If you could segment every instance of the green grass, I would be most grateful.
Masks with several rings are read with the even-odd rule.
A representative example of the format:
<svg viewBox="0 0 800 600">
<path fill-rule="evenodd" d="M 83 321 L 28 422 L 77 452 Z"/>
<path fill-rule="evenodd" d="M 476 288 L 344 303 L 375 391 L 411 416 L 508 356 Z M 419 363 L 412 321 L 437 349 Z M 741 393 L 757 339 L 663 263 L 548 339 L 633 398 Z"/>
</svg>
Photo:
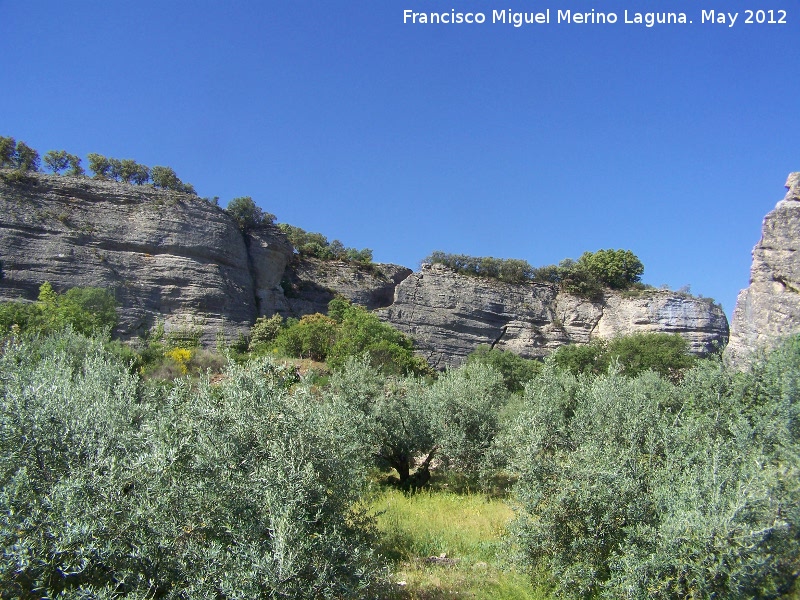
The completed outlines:
<svg viewBox="0 0 800 600">
<path fill-rule="evenodd" d="M 411 495 L 395 490 L 385 490 L 372 501 L 372 508 L 377 515 L 382 553 L 393 562 L 394 580 L 398 584 L 396 598 L 428 600 L 458 598 L 509 600 L 514 599 L 546 599 L 552 597 L 544 585 L 534 585 L 529 576 L 514 569 L 507 559 L 510 552 L 503 539 L 506 527 L 513 516 L 512 509 L 501 499 L 491 499 L 479 494 L 464 494 L 427 490 Z M 453 564 L 430 561 L 429 557 L 440 557 L 443 553 Z"/>
</svg>

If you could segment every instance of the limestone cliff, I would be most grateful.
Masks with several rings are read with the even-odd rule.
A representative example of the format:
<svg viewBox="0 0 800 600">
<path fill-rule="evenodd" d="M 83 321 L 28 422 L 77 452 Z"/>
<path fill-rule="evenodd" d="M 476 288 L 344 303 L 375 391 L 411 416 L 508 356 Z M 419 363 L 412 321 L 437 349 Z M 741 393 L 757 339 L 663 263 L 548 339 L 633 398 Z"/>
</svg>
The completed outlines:
<svg viewBox="0 0 800 600">
<path fill-rule="evenodd" d="M 324 261 L 319 259 L 295 257 L 287 267 L 282 283 L 285 296 L 277 310 L 283 317 L 297 317 L 318 312 L 325 313 L 329 302 L 337 295 L 341 295 L 362 306 L 371 310 L 388 306 L 393 303 L 395 286 L 412 273 L 411 269 L 391 264 L 374 264 L 367 267 L 340 261 Z"/>
<path fill-rule="evenodd" d="M 792 173 L 786 182 L 787 194 L 764 219 L 762 229 L 762 238 L 754 248 L 749 287 L 740 292 L 734 312 L 731 330 L 731 339 L 725 355 L 735 364 L 744 366 L 749 358 L 759 349 L 772 347 L 781 337 L 800 332 L 800 209 L 800 173 Z"/>
<path fill-rule="evenodd" d="M 194 326 L 203 329 L 203 343 L 213 344 L 218 331 L 229 340 L 246 331 L 260 312 L 260 304 L 268 304 L 281 292 L 279 284 L 293 249 L 275 227 L 263 227 L 245 236 L 221 209 L 192 195 L 105 181 L 37 174 L 29 176 L 25 182 L 10 184 L 0 180 L 0 255 L 3 276 L 0 280 L 0 300 L 35 299 L 41 282 L 48 281 L 59 291 L 78 286 L 96 286 L 112 290 L 121 306 L 118 333 L 125 338 L 145 333 L 158 321 L 164 322 L 166 331 Z"/>
<path fill-rule="evenodd" d="M 669 291 L 647 290 L 633 294 L 608 291 L 601 301 L 592 301 L 559 292 L 556 286 L 549 284 L 512 284 L 461 275 L 437 264 L 424 266 L 397 286 L 394 304 L 380 312 L 385 320 L 414 338 L 418 348 L 431 364 L 440 368 L 459 364 L 480 344 L 496 343 L 497 348 L 509 350 L 528 358 L 543 357 L 566 343 L 586 343 L 595 338 L 606 338 L 638 332 L 659 332 L 678 333 L 688 340 L 692 353 L 703 354 L 725 345 L 728 334 L 727 320 L 721 308 L 708 301 Z"/>
<path fill-rule="evenodd" d="M 266 225 L 244 235 L 224 210 L 196 196 L 113 182 L 32 173 L 24 182 L 9 183 L 0 178 L 0 300 L 35 299 L 41 282 L 48 281 L 60 292 L 75 286 L 95 286 L 113 290 L 120 305 L 118 334 L 125 339 L 145 333 L 160 321 L 167 331 L 193 327 L 202 331 L 202 343 L 212 346 L 220 333 L 229 341 L 246 332 L 258 316 L 276 314 L 295 317 L 326 310 L 329 301 L 338 293 L 372 310 L 414 339 L 420 352 L 437 367 L 459 364 L 478 344 L 493 343 L 528 357 L 543 357 L 565 343 L 587 343 L 590 339 L 642 331 L 664 331 L 682 334 L 697 354 L 709 351 L 715 343 L 726 343 L 727 323 L 721 309 L 705 301 L 672 292 L 650 291 L 635 295 L 608 293 L 596 303 L 558 292 L 556 286 L 545 284 L 511 284 L 459 275 L 441 266 L 427 266 L 417 273 L 396 265 L 381 264 L 366 266 L 298 257 L 279 228 Z"/>
</svg>

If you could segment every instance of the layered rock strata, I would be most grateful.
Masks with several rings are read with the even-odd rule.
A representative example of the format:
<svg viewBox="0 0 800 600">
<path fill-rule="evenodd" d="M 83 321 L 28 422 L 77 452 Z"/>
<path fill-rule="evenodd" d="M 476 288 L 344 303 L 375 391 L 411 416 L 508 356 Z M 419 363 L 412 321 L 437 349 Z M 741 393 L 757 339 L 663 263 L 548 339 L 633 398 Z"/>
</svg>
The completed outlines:
<svg viewBox="0 0 800 600">
<path fill-rule="evenodd" d="M 212 346 L 220 335 L 228 342 L 246 332 L 258 316 L 276 314 L 295 317 L 326 311 L 328 302 L 338 294 L 370 309 L 378 309 L 382 318 L 413 338 L 419 351 L 437 368 L 460 364 L 479 344 L 492 344 L 527 357 L 543 357 L 565 343 L 585 343 L 595 338 L 645 331 L 677 332 L 687 339 L 693 352 L 704 353 L 727 340 L 727 323 L 721 310 L 709 302 L 673 292 L 647 291 L 635 296 L 609 292 L 597 303 L 559 292 L 549 284 L 511 284 L 459 275 L 439 265 L 426 266 L 417 274 L 401 266 L 384 264 L 366 266 L 298 257 L 279 228 L 264 226 L 243 234 L 224 210 L 196 196 L 113 182 L 39 174 L 11 183 L 5 181 L 0 171 L 0 300 L 35 299 L 42 282 L 49 281 L 58 292 L 77 286 L 95 286 L 112 290 L 120 304 L 118 334 L 124 339 L 144 334 L 161 322 L 167 331 L 200 331 L 202 343 Z"/>
<path fill-rule="evenodd" d="M 686 339 L 693 354 L 704 354 L 724 346 L 728 335 L 728 322 L 721 308 L 709 301 L 670 291 L 646 290 L 635 294 L 607 291 L 602 301 L 594 301 L 558 292 L 557 286 L 549 284 L 512 284 L 461 275 L 437 264 L 423 266 L 421 271 L 410 276 L 397 286 L 394 304 L 380 312 L 382 318 L 413 338 L 419 350 L 434 367 L 441 368 L 458 365 L 480 344 L 495 344 L 496 348 L 512 351 L 526 358 L 541 358 L 567 343 L 587 343 L 595 338 L 607 338 L 639 332 L 677 333 Z"/>
<path fill-rule="evenodd" d="M 297 317 L 307 314 L 326 313 L 328 304 L 337 295 L 343 296 L 360 305 L 372 310 L 389 306 L 394 300 L 395 287 L 413 272 L 410 269 L 392 264 L 372 264 L 367 267 L 352 263 L 295 257 L 286 269 L 282 283 L 284 297 L 277 309 L 283 317 Z"/>
<path fill-rule="evenodd" d="M 112 290 L 120 305 L 118 334 L 124 338 L 143 334 L 162 321 L 166 331 L 189 329 L 201 331 L 203 343 L 213 344 L 218 332 L 229 340 L 246 331 L 263 308 L 269 310 L 275 296 L 281 294 L 280 281 L 293 249 L 275 227 L 263 227 L 244 236 L 224 211 L 196 196 L 112 182 L 35 174 L 21 183 L 8 184 L 0 180 L 0 255 L 3 276 L 0 280 L 0 300 L 35 299 L 41 282 L 48 281 L 60 292 L 75 286 L 94 286 Z"/>
</svg>

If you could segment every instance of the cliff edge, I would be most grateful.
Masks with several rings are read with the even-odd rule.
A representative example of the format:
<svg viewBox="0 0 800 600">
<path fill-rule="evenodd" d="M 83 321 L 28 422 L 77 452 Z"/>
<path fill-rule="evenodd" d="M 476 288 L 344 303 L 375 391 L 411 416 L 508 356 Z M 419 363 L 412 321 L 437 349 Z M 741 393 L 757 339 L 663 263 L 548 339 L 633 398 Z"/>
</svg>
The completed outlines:
<svg viewBox="0 0 800 600">
<path fill-rule="evenodd" d="M 754 248 L 749 287 L 739 293 L 732 321 L 730 343 L 726 350 L 726 358 L 738 366 L 744 366 L 752 356 L 760 350 L 772 348 L 782 337 L 800 332 L 800 219 L 800 171 L 789 175 L 785 185 L 788 193 L 764 219 L 761 239 Z"/>
</svg>

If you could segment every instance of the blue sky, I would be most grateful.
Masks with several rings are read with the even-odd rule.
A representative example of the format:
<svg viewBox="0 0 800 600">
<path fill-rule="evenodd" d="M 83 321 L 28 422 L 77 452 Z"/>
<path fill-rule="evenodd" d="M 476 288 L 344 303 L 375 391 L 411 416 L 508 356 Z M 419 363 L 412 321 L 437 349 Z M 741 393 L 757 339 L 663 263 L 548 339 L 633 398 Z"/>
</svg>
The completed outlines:
<svg viewBox="0 0 800 600">
<path fill-rule="evenodd" d="M 140 1 L 0 2 L 0 36 L 4 48 L 0 71 L 0 135 L 12 135 L 39 150 L 64 149 L 84 157 L 90 152 L 172 167 L 203 196 L 219 196 L 222 203 L 247 194 L 280 220 L 339 239 L 349 246 L 373 248 L 375 260 L 413 267 L 432 250 L 523 259 L 540 266 L 602 248 L 630 248 L 645 264 L 644 281 L 716 298 L 731 316 L 737 292 L 748 284 L 752 248 L 759 239 L 762 217 L 783 197 L 786 174 L 800 169 L 800 7 L 795 0 L 745 2 L 741 0 L 357 0 L 276 2 Z M 484 12 L 488 21 L 481 25 L 404 25 L 405 9 L 417 12 Z M 541 11 L 551 9 L 551 23 L 519 27 L 491 23 L 493 10 Z M 692 24 L 647 26 L 623 23 L 625 12 L 685 12 Z M 557 10 L 589 11 L 617 13 L 617 24 L 556 24 Z M 747 8 L 786 10 L 786 24 L 744 24 Z M 740 13 L 735 25 L 700 24 L 702 9 Z"/>
</svg>

